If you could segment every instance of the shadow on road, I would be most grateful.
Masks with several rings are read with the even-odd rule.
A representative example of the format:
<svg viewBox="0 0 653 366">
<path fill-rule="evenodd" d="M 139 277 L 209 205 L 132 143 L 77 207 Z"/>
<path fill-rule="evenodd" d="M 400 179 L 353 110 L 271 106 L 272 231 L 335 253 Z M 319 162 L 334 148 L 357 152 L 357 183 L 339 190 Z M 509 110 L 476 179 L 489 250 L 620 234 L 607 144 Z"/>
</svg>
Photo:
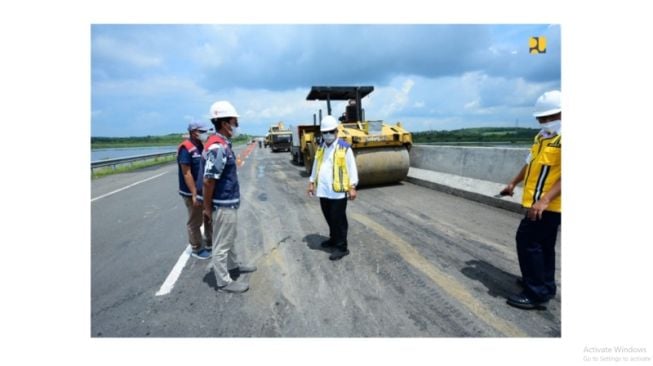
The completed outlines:
<svg viewBox="0 0 653 366">
<path fill-rule="evenodd" d="M 468 266 L 461 269 L 463 274 L 471 279 L 481 282 L 488 290 L 488 294 L 494 297 L 501 297 L 503 298 L 520 292 L 521 290 L 517 284 L 517 280 L 519 277 L 504 271 L 487 262 L 479 260 L 471 260 L 464 263 Z"/>
<path fill-rule="evenodd" d="M 330 254 L 331 250 L 327 249 L 321 247 L 321 243 L 324 241 L 329 239 L 328 237 L 318 234 L 309 234 L 303 238 L 303 240 L 307 245 L 309 249 L 314 250 L 319 250 Z"/>
</svg>

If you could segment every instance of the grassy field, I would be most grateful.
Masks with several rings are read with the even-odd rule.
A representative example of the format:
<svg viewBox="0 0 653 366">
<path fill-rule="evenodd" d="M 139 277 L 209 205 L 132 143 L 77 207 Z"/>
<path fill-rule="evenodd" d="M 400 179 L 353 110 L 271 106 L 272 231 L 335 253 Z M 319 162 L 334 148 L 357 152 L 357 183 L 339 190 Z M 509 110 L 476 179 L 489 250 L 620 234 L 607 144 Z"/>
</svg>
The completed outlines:
<svg viewBox="0 0 653 366">
<path fill-rule="evenodd" d="M 170 134 L 162 136 L 123 137 L 91 137 L 91 149 L 107 148 L 136 147 L 143 147 L 166 146 L 177 145 L 183 141 L 186 137 L 184 134 Z M 252 136 L 244 134 L 232 140 L 235 145 L 251 140 Z"/>
<path fill-rule="evenodd" d="M 92 149 L 99 148 L 140 147 L 165 146 L 176 145 L 185 138 L 180 134 L 172 135 L 153 137 L 107 138 L 98 138 L 92 137 L 91 140 Z M 95 179 L 114 174 L 128 172 L 153 166 L 176 162 L 176 156 L 159 157 L 111 167 L 111 166 L 93 169 L 91 173 L 91 178 Z M 240 145 L 249 142 L 252 137 L 248 135 L 242 135 L 237 138 L 232 140 L 233 145 Z"/>
<path fill-rule="evenodd" d="M 91 178 L 94 179 L 100 178 L 108 175 L 120 173 L 128 172 L 153 166 L 161 165 L 176 162 L 176 155 L 170 155 L 172 156 L 159 157 L 148 160 L 144 160 L 126 164 L 120 165 L 113 167 L 109 166 L 100 168 L 93 169 L 91 173 Z"/>
<path fill-rule="evenodd" d="M 491 127 L 487 128 L 468 128 L 456 130 L 429 131 L 417 132 L 413 132 L 413 143 L 441 144 L 457 144 L 471 146 L 484 146 L 500 144 L 501 145 L 527 145 L 532 143 L 534 136 L 538 133 L 539 129 L 525 128 L 497 127 Z"/>
</svg>

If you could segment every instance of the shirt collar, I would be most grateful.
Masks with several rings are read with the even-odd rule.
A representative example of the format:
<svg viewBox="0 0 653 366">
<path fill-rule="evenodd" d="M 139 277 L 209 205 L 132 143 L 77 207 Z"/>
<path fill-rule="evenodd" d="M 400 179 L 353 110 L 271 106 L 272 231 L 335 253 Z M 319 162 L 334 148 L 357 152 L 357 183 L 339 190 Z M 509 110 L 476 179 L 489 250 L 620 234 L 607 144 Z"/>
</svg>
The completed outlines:
<svg viewBox="0 0 653 366">
<path fill-rule="evenodd" d="M 219 136 L 230 144 L 231 144 L 231 140 L 225 136 L 218 132 L 214 133 Z"/>
</svg>

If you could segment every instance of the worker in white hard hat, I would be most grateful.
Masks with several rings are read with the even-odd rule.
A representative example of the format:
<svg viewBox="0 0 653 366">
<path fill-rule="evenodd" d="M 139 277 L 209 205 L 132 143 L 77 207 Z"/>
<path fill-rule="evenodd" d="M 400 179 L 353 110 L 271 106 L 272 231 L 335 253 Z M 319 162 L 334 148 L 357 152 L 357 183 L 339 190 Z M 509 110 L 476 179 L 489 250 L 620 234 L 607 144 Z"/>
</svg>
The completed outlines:
<svg viewBox="0 0 653 366">
<path fill-rule="evenodd" d="M 561 91 L 553 90 L 543 94 L 536 101 L 533 115 L 540 124 L 541 130 L 535 138 L 525 164 L 519 172 L 499 194 L 512 196 L 514 187 L 524 181 L 522 204 L 527 211 L 518 228 L 516 236 L 518 258 L 522 276 L 519 283 L 522 288 L 522 293 L 508 297 L 507 303 L 512 306 L 524 309 L 540 309 L 545 307 L 548 301 L 556 296 L 555 269 L 555 246 L 561 219 Z"/>
<path fill-rule="evenodd" d="M 347 199 L 354 200 L 357 196 L 356 186 L 358 182 L 358 174 L 354 156 L 351 147 L 344 141 L 338 138 L 338 122 L 332 115 L 327 115 L 321 121 L 320 130 L 323 141 L 317 151 L 313 164 L 312 173 L 309 181 L 308 192 L 309 196 L 316 196 L 320 198 L 321 209 L 329 227 L 329 239 L 321 243 L 322 247 L 332 251 L 329 260 L 338 260 L 349 254 L 347 238 L 348 228 L 348 223 L 346 215 Z"/>
<path fill-rule="evenodd" d="M 233 105 L 227 101 L 217 101 L 210 107 L 211 121 L 215 127 L 216 133 L 210 136 L 205 144 L 200 170 L 203 174 L 203 179 L 198 179 L 198 195 L 202 197 L 205 218 L 213 221 L 213 252 L 210 266 L 214 273 L 219 291 L 224 292 L 241 293 L 247 291 L 249 286 L 239 274 L 256 271 L 256 266 L 240 264 L 235 248 L 235 244 L 237 229 L 237 212 L 240 202 L 240 194 L 237 170 L 237 160 L 230 139 L 238 135 L 238 115 Z"/>
<path fill-rule="evenodd" d="M 202 203 L 197 199 L 196 184 L 199 174 L 199 179 L 202 179 L 199 173 L 203 148 L 203 143 L 207 140 L 210 127 L 206 124 L 200 121 L 191 121 L 188 126 L 189 138 L 184 140 L 178 147 L 177 154 L 178 169 L 179 193 L 184 201 L 188 211 L 188 219 L 186 224 L 189 241 L 192 250 L 191 255 L 196 258 L 201 259 L 207 259 L 211 257 L 212 235 L 212 224 L 210 220 L 203 220 L 202 207 Z M 204 223 L 204 236 L 202 239 L 202 233 L 200 228 Z"/>
</svg>

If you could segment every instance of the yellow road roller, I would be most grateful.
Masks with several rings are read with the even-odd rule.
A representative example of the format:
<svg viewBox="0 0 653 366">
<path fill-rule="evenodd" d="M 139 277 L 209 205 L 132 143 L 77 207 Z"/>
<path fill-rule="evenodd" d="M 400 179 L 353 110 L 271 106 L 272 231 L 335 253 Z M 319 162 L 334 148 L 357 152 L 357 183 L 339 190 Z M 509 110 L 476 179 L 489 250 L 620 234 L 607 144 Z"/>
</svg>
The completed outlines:
<svg viewBox="0 0 653 366">
<path fill-rule="evenodd" d="M 355 155 L 359 178 L 359 186 L 377 185 L 397 182 L 406 178 L 410 166 L 409 157 L 409 151 L 412 145 L 412 134 L 404 129 L 400 122 L 389 124 L 379 120 L 374 121 L 366 120 L 362 106 L 361 100 L 374 90 L 373 86 L 313 86 L 305 99 L 311 101 L 318 100 L 327 102 L 327 113 L 332 116 L 331 101 L 337 100 L 348 101 L 346 109 L 339 118 L 338 136 L 350 144 Z M 315 152 L 320 141 L 319 128 L 303 137 L 302 152 L 308 173 L 311 169 Z"/>
</svg>

